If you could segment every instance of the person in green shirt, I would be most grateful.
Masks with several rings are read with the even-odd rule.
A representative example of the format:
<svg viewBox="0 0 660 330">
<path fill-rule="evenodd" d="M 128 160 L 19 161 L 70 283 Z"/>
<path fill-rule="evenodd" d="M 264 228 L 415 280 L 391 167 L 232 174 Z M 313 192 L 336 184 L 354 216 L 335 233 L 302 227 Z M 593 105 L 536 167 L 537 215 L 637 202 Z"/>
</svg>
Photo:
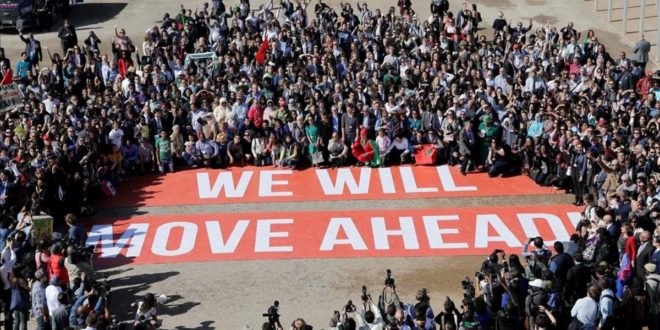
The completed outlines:
<svg viewBox="0 0 660 330">
<path fill-rule="evenodd" d="M 159 137 L 155 140 L 156 152 L 156 158 L 160 173 L 164 173 L 166 168 L 168 168 L 170 173 L 174 172 L 172 157 L 172 143 L 168 137 L 168 131 L 162 130 Z"/>
</svg>

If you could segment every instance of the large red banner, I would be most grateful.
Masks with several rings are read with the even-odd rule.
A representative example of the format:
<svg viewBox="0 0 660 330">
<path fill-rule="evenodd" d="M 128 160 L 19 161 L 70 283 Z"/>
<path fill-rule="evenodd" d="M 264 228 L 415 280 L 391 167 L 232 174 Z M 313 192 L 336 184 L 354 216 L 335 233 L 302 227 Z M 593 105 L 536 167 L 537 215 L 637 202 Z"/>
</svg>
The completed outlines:
<svg viewBox="0 0 660 330">
<path fill-rule="evenodd" d="M 309 169 L 298 171 L 280 169 L 247 167 L 228 170 L 198 169 L 163 175 L 132 178 L 120 187 L 116 196 L 101 203 L 107 206 L 118 207 L 211 204 L 223 203 L 312 201 L 329 200 L 381 199 L 496 196 L 554 194 L 559 192 L 550 188 L 541 187 L 525 176 L 519 176 L 508 178 L 489 178 L 485 172 L 463 176 L 458 173 L 458 169 L 445 166 L 432 167 L 424 166 L 400 166 L 402 167 L 376 168 Z"/>
<path fill-rule="evenodd" d="M 389 210 L 276 213 L 207 214 L 138 217 L 106 224 L 101 223 L 91 226 L 87 244 L 97 248 L 101 264 L 130 263 L 164 263 L 197 261 L 316 258 L 484 255 L 497 248 L 513 253 L 520 253 L 522 245 L 531 237 L 542 236 L 549 243 L 568 240 L 580 218 L 579 210 L 571 206 L 521 206 L 514 207 L 443 208 L 420 210 Z"/>
</svg>

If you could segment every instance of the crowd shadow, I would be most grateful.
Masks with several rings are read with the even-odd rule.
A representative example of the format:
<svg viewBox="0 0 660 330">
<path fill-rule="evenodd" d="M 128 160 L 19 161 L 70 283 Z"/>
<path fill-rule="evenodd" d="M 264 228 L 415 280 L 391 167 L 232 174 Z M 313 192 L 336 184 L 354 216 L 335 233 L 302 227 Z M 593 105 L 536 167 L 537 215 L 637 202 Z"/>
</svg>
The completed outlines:
<svg viewBox="0 0 660 330">
<path fill-rule="evenodd" d="M 127 7 L 128 3 L 124 2 L 119 3 L 81 3 L 71 8 L 71 16 L 75 19 L 76 25 L 81 27 L 89 25 L 100 24 L 112 19 L 116 17 Z"/>
</svg>

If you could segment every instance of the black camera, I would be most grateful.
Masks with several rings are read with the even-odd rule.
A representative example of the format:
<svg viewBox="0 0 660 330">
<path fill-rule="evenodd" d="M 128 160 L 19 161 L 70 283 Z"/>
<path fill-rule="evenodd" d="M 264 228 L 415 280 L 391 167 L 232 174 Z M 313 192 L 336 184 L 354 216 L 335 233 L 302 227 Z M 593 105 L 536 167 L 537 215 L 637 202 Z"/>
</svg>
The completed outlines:
<svg viewBox="0 0 660 330">
<path fill-rule="evenodd" d="M 362 291 L 361 298 L 363 302 L 367 302 L 371 297 L 370 296 L 367 292 L 367 288 L 364 284 L 362 287 Z"/>
<path fill-rule="evenodd" d="M 356 310 L 356 309 L 352 301 L 353 300 L 348 300 L 348 301 L 344 308 L 346 313 L 355 312 Z"/>
<path fill-rule="evenodd" d="M 391 270 L 387 268 L 386 273 L 385 281 L 385 286 L 393 288 L 395 287 L 395 280 L 391 275 Z"/>
<path fill-rule="evenodd" d="M 465 280 L 461 281 L 462 288 L 464 291 L 464 300 L 471 301 L 474 299 L 476 291 L 472 281 L 467 277 L 466 276 Z"/>
</svg>

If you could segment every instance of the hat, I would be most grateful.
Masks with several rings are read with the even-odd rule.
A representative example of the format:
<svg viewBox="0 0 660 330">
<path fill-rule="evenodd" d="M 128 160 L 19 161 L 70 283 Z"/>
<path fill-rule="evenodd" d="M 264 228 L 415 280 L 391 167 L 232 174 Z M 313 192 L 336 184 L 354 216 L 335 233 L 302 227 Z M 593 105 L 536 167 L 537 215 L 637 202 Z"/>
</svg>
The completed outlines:
<svg viewBox="0 0 660 330">
<path fill-rule="evenodd" d="M 621 177 L 622 182 L 623 181 L 628 180 L 630 180 L 630 176 L 627 174 L 623 174 Z"/>
<path fill-rule="evenodd" d="M 530 282 L 529 281 L 529 286 L 532 287 L 538 288 L 542 288 L 544 287 L 543 282 L 544 281 L 540 279 L 536 279 Z"/>
<path fill-rule="evenodd" d="M 648 272 L 651 273 L 655 273 L 656 269 L 656 265 L 652 263 L 648 263 L 644 265 L 644 269 Z"/>
<path fill-rule="evenodd" d="M 605 119 L 601 118 L 598 122 L 598 126 L 599 126 L 603 127 L 606 126 L 607 123 Z"/>
</svg>

